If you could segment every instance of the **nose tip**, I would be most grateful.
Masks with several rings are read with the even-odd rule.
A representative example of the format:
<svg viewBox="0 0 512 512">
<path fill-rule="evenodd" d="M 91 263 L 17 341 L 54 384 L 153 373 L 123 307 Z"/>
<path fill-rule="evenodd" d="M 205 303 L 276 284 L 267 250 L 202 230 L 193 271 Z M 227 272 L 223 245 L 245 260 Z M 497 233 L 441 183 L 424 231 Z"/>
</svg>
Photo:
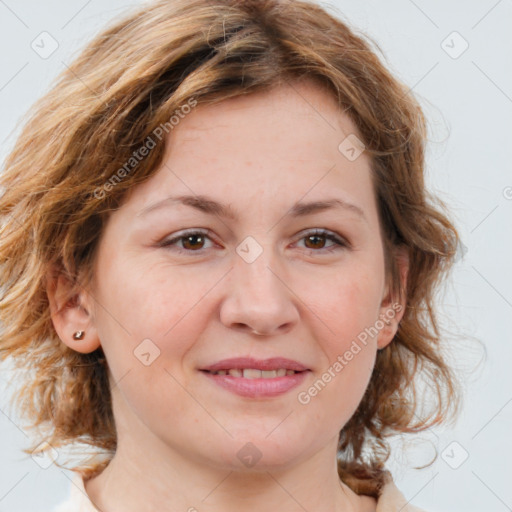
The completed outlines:
<svg viewBox="0 0 512 512">
<path fill-rule="evenodd" d="M 249 263 L 240 258 L 234 266 L 226 283 L 226 293 L 220 306 L 220 317 L 223 324 L 227 327 L 260 337 L 281 334 L 293 327 L 299 317 L 293 294 L 280 276 L 278 271 L 273 269 L 276 264 L 280 268 L 275 254 L 264 250 L 255 261 Z"/>
<path fill-rule="evenodd" d="M 272 329 L 272 327 L 256 329 L 250 326 L 251 322 L 249 319 L 247 322 L 236 322 L 232 323 L 231 327 L 242 330 L 251 334 L 258 337 L 271 336 L 278 334 L 282 334 L 292 328 L 292 322 L 286 322 L 281 323 L 277 322 L 277 327 Z"/>
</svg>

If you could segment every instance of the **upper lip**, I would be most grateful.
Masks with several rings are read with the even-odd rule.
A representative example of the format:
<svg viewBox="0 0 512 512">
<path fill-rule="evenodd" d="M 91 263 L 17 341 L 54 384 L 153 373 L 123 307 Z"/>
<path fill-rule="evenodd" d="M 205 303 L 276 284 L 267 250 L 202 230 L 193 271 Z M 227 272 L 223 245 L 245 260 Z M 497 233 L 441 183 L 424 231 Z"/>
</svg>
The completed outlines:
<svg viewBox="0 0 512 512">
<path fill-rule="evenodd" d="M 214 371 L 234 369 L 250 369 L 269 370 L 288 369 L 286 370 L 303 371 L 308 370 L 308 368 L 296 361 L 281 357 L 277 357 L 260 360 L 248 357 L 240 357 L 236 358 L 225 359 L 203 368 L 200 370 Z"/>
</svg>

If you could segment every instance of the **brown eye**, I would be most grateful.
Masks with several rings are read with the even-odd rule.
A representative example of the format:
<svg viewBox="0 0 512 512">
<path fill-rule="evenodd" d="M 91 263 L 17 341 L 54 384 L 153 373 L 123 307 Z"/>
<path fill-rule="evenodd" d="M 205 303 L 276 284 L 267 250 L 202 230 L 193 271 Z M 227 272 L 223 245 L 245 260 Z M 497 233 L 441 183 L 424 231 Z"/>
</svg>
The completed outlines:
<svg viewBox="0 0 512 512">
<path fill-rule="evenodd" d="M 306 241 L 306 246 L 309 248 L 317 249 L 322 248 L 325 246 L 326 238 L 324 235 L 310 235 L 304 238 L 307 242 Z M 311 243 L 312 245 L 311 247 L 307 245 L 307 243 Z"/>
<path fill-rule="evenodd" d="M 165 240 L 159 244 L 161 247 L 180 252 L 200 252 L 210 247 L 205 247 L 206 240 L 211 240 L 207 233 L 207 232 L 199 230 L 194 230 L 182 233 L 170 239 Z"/>
<path fill-rule="evenodd" d="M 204 246 L 205 237 L 201 234 L 193 234 L 182 237 L 183 243 L 183 247 L 186 249 L 200 249 L 203 247 L 199 247 L 203 244 Z"/>
<path fill-rule="evenodd" d="M 312 232 L 307 233 L 299 240 L 305 240 L 305 248 L 315 252 L 330 252 L 339 249 L 344 249 L 349 248 L 348 242 L 334 233 L 324 230 L 315 230 Z M 334 243 L 330 246 L 326 246 L 326 241 L 329 240 Z"/>
</svg>

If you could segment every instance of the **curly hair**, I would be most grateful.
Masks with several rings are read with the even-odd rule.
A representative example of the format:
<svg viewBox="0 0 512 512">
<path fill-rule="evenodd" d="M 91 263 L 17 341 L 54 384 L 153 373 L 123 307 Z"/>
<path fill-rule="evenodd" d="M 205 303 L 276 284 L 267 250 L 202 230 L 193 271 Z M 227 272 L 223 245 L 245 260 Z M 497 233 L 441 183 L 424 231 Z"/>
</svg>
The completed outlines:
<svg viewBox="0 0 512 512">
<path fill-rule="evenodd" d="M 1 286 L 0 313 L 0 359 L 10 357 L 17 367 L 32 371 L 14 397 L 18 410 L 36 426 L 49 427 L 44 440 L 54 447 L 83 442 L 105 455 L 101 462 L 94 454 L 72 468 L 91 478 L 103 470 L 116 451 L 116 428 L 112 410 L 107 363 L 101 347 L 87 355 L 73 350 L 60 341 L 52 324 L 46 286 L 50 275 L 63 275 L 74 285 L 70 299 L 91 282 L 94 258 L 110 213 L 122 205 L 129 191 L 155 173 L 165 154 L 165 138 L 129 173 L 119 171 L 152 132 L 192 99 L 199 104 L 210 104 L 303 79 L 313 80 L 333 97 L 357 127 L 371 161 L 371 171 L 384 240 L 388 283 L 407 300 L 405 312 L 393 341 L 377 353 L 374 371 L 359 407 L 339 434 L 338 467 L 339 477 L 357 493 L 377 497 L 389 474 L 384 465 L 390 454 L 388 436 L 399 433 L 420 431 L 447 420 L 458 409 L 459 393 L 453 369 L 446 363 L 434 298 L 456 255 L 459 237 L 441 201 L 427 192 L 424 181 L 426 122 L 418 101 L 406 85 L 394 78 L 377 55 L 378 45 L 365 35 L 358 35 L 338 16 L 309 1 L 159 0 L 138 8 L 97 35 L 56 79 L 51 88 L 31 109 L 0 176 L 0 272 Z M 394 251 L 406 246 L 410 263 L 406 289 L 402 289 Z M 422 385 L 434 393 L 430 409 L 417 396 Z M 113 186 L 104 186 L 116 174 L 123 177 Z M 23 451 L 32 453 L 36 445 Z"/>
</svg>

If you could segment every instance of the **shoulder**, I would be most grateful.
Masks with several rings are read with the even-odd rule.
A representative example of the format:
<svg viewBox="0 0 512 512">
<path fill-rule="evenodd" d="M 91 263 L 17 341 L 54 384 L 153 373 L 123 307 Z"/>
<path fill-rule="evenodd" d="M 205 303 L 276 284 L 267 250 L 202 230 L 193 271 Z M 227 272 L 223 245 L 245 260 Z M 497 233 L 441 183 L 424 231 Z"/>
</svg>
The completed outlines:
<svg viewBox="0 0 512 512">
<path fill-rule="evenodd" d="M 74 472 L 71 481 L 69 498 L 65 502 L 61 503 L 50 512 L 99 512 L 97 508 L 91 502 L 85 490 L 82 473 Z"/>
<path fill-rule="evenodd" d="M 408 502 L 401 492 L 396 486 L 390 475 L 385 479 L 387 480 L 382 488 L 378 498 L 376 512 L 426 512 L 424 510 L 414 506 Z"/>
</svg>

